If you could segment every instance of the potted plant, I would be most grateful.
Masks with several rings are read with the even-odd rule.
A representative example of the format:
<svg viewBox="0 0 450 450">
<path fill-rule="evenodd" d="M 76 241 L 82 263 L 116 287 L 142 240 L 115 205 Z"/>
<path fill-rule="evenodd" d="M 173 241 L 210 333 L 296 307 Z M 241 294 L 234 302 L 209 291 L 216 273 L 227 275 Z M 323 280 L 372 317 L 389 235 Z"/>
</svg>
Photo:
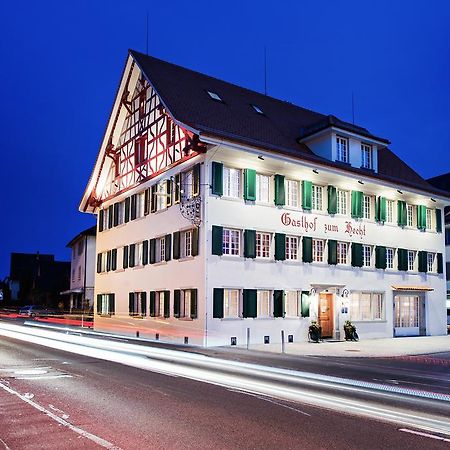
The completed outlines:
<svg viewBox="0 0 450 450">
<path fill-rule="evenodd" d="M 359 337 L 356 331 L 356 327 L 350 320 L 346 320 L 344 323 L 345 339 L 346 341 L 350 340 L 352 341 L 356 341 L 360 338 Z"/>
<path fill-rule="evenodd" d="M 321 328 L 318 323 L 319 322 L 312 320 L 310 326 L 309 325 L 308 336 L 308 341 L 311 342 L 311 341 L 317 343 L 321 340 Z"/>
</svg>

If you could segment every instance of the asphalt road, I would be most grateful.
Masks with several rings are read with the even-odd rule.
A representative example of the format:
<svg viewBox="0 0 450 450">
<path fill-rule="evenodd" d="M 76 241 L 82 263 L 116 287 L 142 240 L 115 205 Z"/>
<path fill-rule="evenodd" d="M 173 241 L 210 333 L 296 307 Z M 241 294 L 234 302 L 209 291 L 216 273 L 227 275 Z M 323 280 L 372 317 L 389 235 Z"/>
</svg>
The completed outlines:
<svg viewBox="0 0 450 450">
<path fill-rule="evenodd" d="M 405 447 L 411 449 L 450 448 L 450 442 L 411 433 L 418 430 L 401 431 L 404 427 L 316 407 L 298 402 L 288 402 L 246 393 L 180 377 L 169 376 L 127 366 L 1 337 L 0 342 L 0 385 L 5 387 L 0 389 L 0 448 L 11 449 L 78 449 L 111 448 L 134 449 L 255 449 L 263 448 L 308 449 L 384 449 Z"/>
</svg>

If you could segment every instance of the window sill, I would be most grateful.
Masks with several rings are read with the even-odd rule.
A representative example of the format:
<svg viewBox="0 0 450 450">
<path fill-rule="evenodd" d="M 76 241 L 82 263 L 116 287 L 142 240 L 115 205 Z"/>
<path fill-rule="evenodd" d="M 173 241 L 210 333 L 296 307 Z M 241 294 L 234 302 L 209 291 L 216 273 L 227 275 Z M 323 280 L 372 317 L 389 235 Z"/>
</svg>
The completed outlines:
<svg viewBox="0 0 450 450">
<path fill-rule="evenodd" d="M 178 320 L 183 321 L 193 321 L 194 319 L 190 317 L 179 317 Z"/>
<path fill-rule="evenodd" d="M 143 319 L 146 317 L 142 315 L 130 315 L 128 316 L 132 319 Z"/>
<path fill-rule="evenodd" d="M 241 317 L 224 317 L 219 320 L 224 321 L 240 321 L 244 319 Z"/>
<path fill-rule="evenodd" d="M 216 196 L 216 195 L 213 197 L 217 197 L 228 201 L 241 202 L 239 203 L 243 202 L 243 198 L 239 197 L 234 197 L 222 195 L 223 196 Z"/>
<path fill-rule="evenodd" d="M 363 323 L 361 324 L 368 323 L 387 323 L 387 320 L 385 319 L 376 319 L 358 320 L 352 319 L 351 321 L 356 324 L 357 323 Z"/>
<path fill-rule="evenodd" d="M 113 316 L 110 314 L 98 314 L 99 317 L 106 318 L 110 318 Z"/>
<path fill-rule="evenodd" d="M 163 260 L 165 261 L 159 261 L 152 264 L 152 266 L 160 266 L 167 265 L 167 261 Z"/>
<path fill-rule="evenodd" d="M 184 257 L 181 257 L 176 261 L 181 262 L 192 260 L 194 259 L 194 256 L 188 256 Z"/>
<path fill-rule="evenodd" d="M 136 270 L 143 269 L 145 266 L 141 264 L 140 265 L 136 265 L 133 267 L 131 268 L 134 270 Z"/>
</svg>

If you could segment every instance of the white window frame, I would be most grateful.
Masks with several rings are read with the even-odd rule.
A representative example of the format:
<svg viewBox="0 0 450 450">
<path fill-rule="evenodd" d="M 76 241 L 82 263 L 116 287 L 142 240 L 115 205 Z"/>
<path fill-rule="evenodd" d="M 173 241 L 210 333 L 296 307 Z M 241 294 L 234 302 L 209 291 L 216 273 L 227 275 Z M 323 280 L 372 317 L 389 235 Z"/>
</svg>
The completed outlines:
<svg viewBox="0 0 450 450">
<path fill-rule="evenodd" d="M 346 215 L 348 214 L 348 192 L 340 189 L 337 189 L 336 196 L 337 194 L 337 214 Z"/>
<path fill-rule="evenodd" d="M 322 186 L 313 184 L 312 187 L 312 210 L 315 211 L 322 211 L 323 209 L 323 188 Z"/>
<path fill-rule="evenodd" d="M 241 291 L 238 289 L 233 289 L 224 289 L 223 306 L 223 318 L 237 318 L 241 317 Z"/>
<path fill-rule="evenodd" d="M 182 181 L 181 183 L 182 187 L 182 197 L 184 200 L 188 200 L 192 198 L 193 197 L 194 187 L 194 180 L 193 171 L 192 169 L 181 173 Z"/>
<path fill-rule="evenodd" d="M 427 254 L 427 270 L 428 272 L 432 272 L 436 271 L 434 269 L 435 253 L 429 252 Z"/>
<path fill-rule="evenodd" d="M 265 259 L 269 259 L 271 255 L 271 233 L 260 232 L 256 232 L 256 258 Z"/>
<path fill-rule="evenodd" d="M 337 161 L 345 163 L 349 163 L 349 140 L 346 138 L 340 136 L 336 136 L 336 149 Z"/>
<path fill-rule="evenodd" d="M 353 321 L 383 321 L 385 317 L 385 297 L 383 293 L 362 291 L 355 291 L 350 294 L 350 306 L 349 310 L 350 314 L 350 319 Z"/>
<path fill-rule="evenodd" d="M 241 194 L 241 179 L 242 173 L 241 169 L 231 168 L 233 167 L 223 166 L 223 196 L 230 198 L 240 198 Z"/>
<path fill-rule="evenodd" d="M 363 267 L 372 267 L 372 253 L 373 247 L 370 245 L 363 244 L 362 248 L 363 258 Z"/>
<path fill-rule="evenodd" d="M 410 227 L 414 227 L 415 225 L 416 214 L 417 208 L 416 210 L 415 205 L 407 204 L 407 226 Z"/>
<path fill-rule="evenodd" d="M 270 201 L 270 176 L 259 173 L 256 173 L 256 202 L 268 204 Z"/>
<path fill-rule="evenodd" d="M 286 237 L 285 244 L 286 248 L 285 253 L 286 260 L 297 261 L 299 257 L 299 237 L 297 236 L 291 236 L 287 235 Z"/>
<path fill-rule="evenodd" d="M 428 208 L 426 208 L 426 230 L 431 230 L 433 226 L 433 219 L 432 210 Z"/>
<path fill-rule="evenodd" d="M 273 316 L 272 309 L 272 291 L 268 290 L 257 290 L 257 318 L 268 318 Z"/>
<path fill-rule="evenodd" d="M 101 296 L 101 304 L 99 316 L 100 315 L 104 316 L 112 314 L 111 313 L 110 296 L 109 292 L 108 294 L 100 294 Z"/>
<path fill-rule="evenodd" d="M 157 184 L 156 193 L 156 210 L 158 211 L 165 210 L 167 207 L 167 183 L 164 181 Z"/>
<path fill-rule="evenodd" d="M 301 316 L 301 291 L 295 290 L 286 290 L 284 294 L 285 306 L 285 317 L 294 317 L 296 318 Z"/>
<path fill-rule="evenodd" d="M 155 294 L 155 317 L 164 317 L 164 307 L 166 292 L 164 291 L 156 291 Z"/>
<path fill-rule="evenodd" d="M 324 240 L 320 239 L 314 239 L 313 238 L 312 243 L 313 262 L 324 262 L 325 252 L 325 244 Z"/>
<path fill-rule="evenodd" d="M 413 250 L 408 250 L 407 253 L 408 271 L 416 271 L 416 254 L 417 252 Z"/>
<path fill-rule="evenodd" d="M 373 169 L 373 149 L 371 145 L 365 143 L 361 143 L 361 167 L 364 168 L 369 169 Z"/>
<path fill-rule="evenodd" d="M 285 180 L 286 202 L 286 206 L 296 208 L 300 207 L 299 206 L 300 194 L 299 196 L 300 189 L 300 185 L 298 181 L 294 180 Z"/>
<path fill-rule="evenodd" d="M 129 311 L 129 313 L 132 317 L 142 317 L 146 316 L 146 311 L 142 311 L 142 296 L 143 292 L 141 291 L 137 291 L 139 292 L 133 292 L 134 313 L 131 315 L 131 311 Z"/>
<path fill-rule="evenodd" d="M 180 318 L 190 318 L 191 316 L 191 303 L 192 299 L 191 294 L 191 289 L 182 289 L 180 293 Z"/>
<path fill-rule="evenodd" d="M 236 257 L 240 256 L 241 244 L 241 231 L 239 230 L 228 228 L 223 228 L 222 249 L 223 255 L 230 256 L 236 256 Z"/>
<path fill-rule="evenodd" d="M 386 248 L 386 268 L 389 269 L 394 269 L 394 262 L 395 252 L 394 248 Z"/>
<path fill-rule="evenodd" d="M 187 258 L 192 256 L 192 240 L 193 234 L 192 229 L 190 229 L 181 232 L 181 258 Z"/>
<path fill-rule="evenodd" d="M 386 223 L 394 223 L 395 220 L 394 215 L 394 202 L 395 201 L 386 199 Z"/>
<path fill-rule="evenodd" d="M 338 241 L 337 244 L 337 264 L 344 265 L 348 265 L 348 254 L 349 244 L 346 242 L 342 242 Z"/>
<path fill-rule="evenodd" d="M 164 236 L 156 239 L 157 245 L 157 250 L 156 248 L 157 256 L 157 262 L 161 262 L 165 261 L 165 257 L 166 237 Z"/>
<path fill-rule="evenodd" d="M 372 218 L 372 197 L 369 195 L 363 195 L 363 218 L 369 220 Z"/>
</svg>

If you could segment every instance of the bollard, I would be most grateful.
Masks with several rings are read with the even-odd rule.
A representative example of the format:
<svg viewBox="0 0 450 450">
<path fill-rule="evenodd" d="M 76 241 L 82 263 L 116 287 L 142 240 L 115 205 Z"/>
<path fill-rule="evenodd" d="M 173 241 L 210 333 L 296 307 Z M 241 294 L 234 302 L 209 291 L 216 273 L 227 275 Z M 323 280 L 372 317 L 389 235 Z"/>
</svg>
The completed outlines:
<svg viewBox="0 0 450 450">
<path fill-rule="evenodd" d="M 282 353 L 285 353 L 285 335 L 284 330 L 281 330 L 281 349 Z"/>
</svg>

